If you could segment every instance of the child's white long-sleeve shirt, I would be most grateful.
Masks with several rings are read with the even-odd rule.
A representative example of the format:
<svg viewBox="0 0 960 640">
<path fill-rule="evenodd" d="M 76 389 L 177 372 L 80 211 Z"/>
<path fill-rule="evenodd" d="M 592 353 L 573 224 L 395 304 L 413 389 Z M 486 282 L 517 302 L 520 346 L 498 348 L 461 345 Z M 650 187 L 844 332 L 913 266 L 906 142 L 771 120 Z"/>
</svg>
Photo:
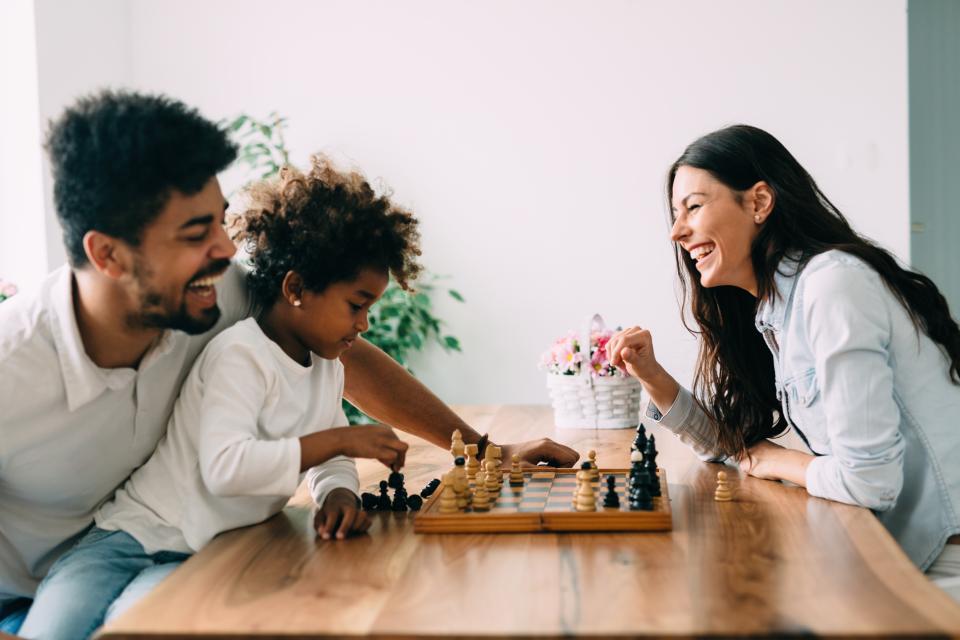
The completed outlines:
<svg viewBox="0 0 960 640">
<path fill-rule="evenodd" d="M 253 317 L 235 324 L 212 340 L 197 360 L 183 386 L 165 435 L 154 454 L 96 514 L 97 525 L 108 530 L 122 529 L 138 540 L 149 553 L 166 550 L 188 553 L 198 551 L 221 531 L 257 523 L 281 511 L 301 481 L 299 437 L 325 429 L 348 425 L 341 406 L 344 376 L 341 362 L 313 356 L 308 368 L 293 361 L 278 345 L 265 336 Z M 354 461 L 340 456 L 306 472 L 313 499 L 320 505 L 332 489 L 342 487 L 357 493 L 359 481 Z"/>
</svg>

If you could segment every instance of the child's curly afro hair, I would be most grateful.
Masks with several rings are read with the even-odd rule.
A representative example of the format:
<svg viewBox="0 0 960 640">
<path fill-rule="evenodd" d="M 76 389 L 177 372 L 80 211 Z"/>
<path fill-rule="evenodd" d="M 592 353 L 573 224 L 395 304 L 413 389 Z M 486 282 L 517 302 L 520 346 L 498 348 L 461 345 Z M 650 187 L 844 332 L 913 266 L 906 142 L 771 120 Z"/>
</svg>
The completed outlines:
<svg viewBox="0 0 960 640">
<path fill-rule="evenodd" d="M 340 172 L 326 156 L 311 156 L 311 168 L 306 174 L 290 166 L 283 167 L 278 178 L 257 183 L 245 189 L 249 200 L 245 212 L 230 217 L 229 226 L 234 241 L 243 244 L 249 254 L 252 270 L 248 277 L 251 294 L 261 310 L 270 308 L 280 294 L 282 282 L 288 270 L 299 273 L 308 289 L 319 293 L 332 283 L 355 279 L 363 268 L 374 268 L 388 271 L 402 288 L 407 289 L 421 272 L 418 221 L 411 213 L 391 203 L 387 195 L 377 196 L 360 172 Z"/>
</svg>

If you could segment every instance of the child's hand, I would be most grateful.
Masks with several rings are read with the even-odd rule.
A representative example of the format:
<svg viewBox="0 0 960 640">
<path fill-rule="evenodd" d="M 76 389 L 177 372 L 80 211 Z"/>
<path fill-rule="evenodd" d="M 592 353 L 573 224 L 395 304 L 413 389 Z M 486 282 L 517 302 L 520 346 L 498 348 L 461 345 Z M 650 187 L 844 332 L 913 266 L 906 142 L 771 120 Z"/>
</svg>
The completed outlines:
<svg viewBox="0 0 960 640">
<path fill-rule="evenodd" d="M 405 454 L 408 448 L 408 444 L 399 439 L 390 427 L 383 425 L 358 425 L 336 430 L 341 440 L 341 451 L 343 455 L 354 458 L 368 458 L 375 459 L 396 472 L 403 467 L 405 462 Z"/>
<path fill-rule="evenodd" d="M 343 539 L 350 535 L 364 533 L 371 525 L 371 520 L 366 512 L 360 509 L 356 495 L 347 489 L 343 488 L 335 488 L 327 495 L 322 506 L 315 515 L 314 525 L 319 536 L 324 540 L 328 540 L 332 538 Z"/>
</svg>

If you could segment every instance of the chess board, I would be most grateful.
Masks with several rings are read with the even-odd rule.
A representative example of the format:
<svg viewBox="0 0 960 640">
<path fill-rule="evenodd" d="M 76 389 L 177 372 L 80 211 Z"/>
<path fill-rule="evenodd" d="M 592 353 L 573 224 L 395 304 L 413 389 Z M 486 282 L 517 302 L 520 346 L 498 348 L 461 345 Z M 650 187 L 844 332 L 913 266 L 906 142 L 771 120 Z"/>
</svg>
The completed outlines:
<svg viewBox="0 0 960 640">
<path fill-rule="evenodd" d="M 524 472 L 524 486 L 511 487 L 509 483 L 509 473 L 505 472 L 503 488 L 488 512 L 467 511 L 447 514 L 439 512 L 440 490 L 436 491 L 427 501 L 414 520 L 414 530 L 418 533 L 482 533 L 550 531 L 667 531 L 672 529 L 672 517 L 666 477 L 663 469 L 658 470 L 662 496 L 653 498 L 653 511 L 631 511 L 628 504 L 626 485 L 629 469 L 600 469 L 600 481 L 595 483 L 597 512 L 577 512 L 573 506 L 577 469 L 530 469 Z M 602 502 L 607 489 L 606 476 L 616 475 L 616 489 L 620 499 L 620 507 L 616 509 L 604 509 Z"/>
</svg>

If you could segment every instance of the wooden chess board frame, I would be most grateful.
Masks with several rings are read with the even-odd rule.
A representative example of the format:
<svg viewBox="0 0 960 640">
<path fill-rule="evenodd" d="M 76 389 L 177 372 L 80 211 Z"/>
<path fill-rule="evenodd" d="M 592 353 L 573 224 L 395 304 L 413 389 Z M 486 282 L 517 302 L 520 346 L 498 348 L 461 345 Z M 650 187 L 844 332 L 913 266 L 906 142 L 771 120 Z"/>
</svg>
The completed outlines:
<svg viewBox="0 0 960 640">
<path fill-rule="evenodd" d="M 497 511 L 477 512 L 469 511 L 445 514 L 439 512 L 440 489 L 430 496 L 414 519 L 414 531 L 418 533 L 495 533 L 528 532 L 651 531 L 672 531 L 672 515 L 665 471 L 661 467 L 658 471 L 662 496 L 653 498 L 653 511 L 630 511 L 625 490 L 620 496 L 620 508 L 607 510 L 602 506 L 603 496 L 606 491 L 605 477 L 610 474 L 629 476 L 629 469 L 599 469 L 600 481 L 594 483 L 597 495 L 597 512 L 579 512 L 572 509 L 572 496 L 568 494 L 564 497 L 571 505 L 569 510 L 544 510 L 521 512 L 502 508 Z M 555 486 L 555 477 L 576 476 L 577 469 L 538 468 L 524 470 L 524 490 L 534 477 L 554 476 L 549 483 L 550 491 Z M 502 498 L 511 495 L 511 490 L 522 493 L 519 487 L 509 486 L 509 473 L 504 471 L 504 484 L 497 502 L 491 504 L 492 508 L 497 506 Z M 541 506 L 546 507 L 549 497 L 548 491 Z"/>
</svg>

